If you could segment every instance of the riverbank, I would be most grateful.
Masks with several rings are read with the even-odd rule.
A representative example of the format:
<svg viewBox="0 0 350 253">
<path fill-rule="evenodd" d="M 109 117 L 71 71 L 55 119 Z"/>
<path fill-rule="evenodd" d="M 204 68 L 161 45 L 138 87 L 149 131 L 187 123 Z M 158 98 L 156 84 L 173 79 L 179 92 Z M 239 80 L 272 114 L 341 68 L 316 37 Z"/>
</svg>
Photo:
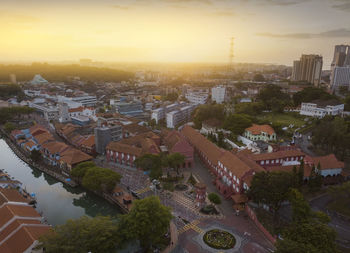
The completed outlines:
<svg viewBox="0 0 350 253">
<path fill-rule="evenodd" d="M 29 165 L 51 176 L 57 180 L 73 188 L 78 186 L 79 184 L 70 178 L 66 177 L 63 175 L 46 168 L 43 166 L 34 162 L 29 158 L 27 156 L 6 134 L 2 129 L 2 137 L 11 149 L 17 156 L 20 159 Z M 95 192 L 93 192 L 93 193 L 109 202 L 110 204 L 117 205 L 123 213 L 128 213 L 129 211 L 128 206 L 123 204 L 120 200 L 116 199 L 112 194 L 102 193 L 102 194 Z M 123 189 L 123 192 L 126 193 L 125 189 Z"/>
<path fill-rule="evenodd" d="M 63 175 L 48 169 L 41 165 L 34 162 L 29 158 L 18 148 L 16 144 L 14 144 L 10 138 L 5 134 L 3 134 L 3 138 L 7 144 L 11 149 L 19 158 L 30 166 L 31 166 L 53 177 L 57 180 L 71 187 L 76 187 L 79 185 L 78 184 L 69 178 L 64 176 Z"/>
<path fill-rule="evenodd" d="M 123 212 L 116 204 L 112 203 L 97 195 L 78 186 L 73 188 L 66 184 L 64 184 L 48 174 L 30 166 L 18 157 L 6 142 L 5 139 L 0 139 L 0 159 L 1 163 L 0 167 L 7 171 L 9 175 L 22 183 L 24 189 L 25 189 L 30 193 L 35 193 L 37 202 L 35 206 L 38 211 L 53 226 L 65 224 L 69 219 L 78 219 L 85 215 L 90 217 L 94 217 L 98 215 L 105 216 L 109 216 L 116 218 Z"/>
</svg>

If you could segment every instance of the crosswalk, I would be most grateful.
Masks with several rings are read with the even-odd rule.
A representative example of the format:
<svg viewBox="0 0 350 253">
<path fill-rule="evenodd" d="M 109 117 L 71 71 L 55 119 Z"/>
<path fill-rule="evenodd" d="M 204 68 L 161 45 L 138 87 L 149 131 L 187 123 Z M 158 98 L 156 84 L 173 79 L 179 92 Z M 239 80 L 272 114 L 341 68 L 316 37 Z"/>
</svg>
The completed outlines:
<svg viewBox="0 0 350 253">
<path fill-rule="evenodd" d="M 200 222 L 199 220 L 194 220 L 194 221 L 190 223 L 185 225 L 185 226 L 178 230 L 179 234 L 181 234 L 189 230 L 190 229 L 194 230 L 195 231 L 200 234 L 204 232 L 202 229 L 197 226 Z"/>
<path fill-rule="evenodd" d="M 137 190 L 138 191 L 134 191 L 138 194 L 142 194 L 145 193 L 149 191 L 151 191 L 150 187 L 145 187 L 145 188 Z"/>
</svg>

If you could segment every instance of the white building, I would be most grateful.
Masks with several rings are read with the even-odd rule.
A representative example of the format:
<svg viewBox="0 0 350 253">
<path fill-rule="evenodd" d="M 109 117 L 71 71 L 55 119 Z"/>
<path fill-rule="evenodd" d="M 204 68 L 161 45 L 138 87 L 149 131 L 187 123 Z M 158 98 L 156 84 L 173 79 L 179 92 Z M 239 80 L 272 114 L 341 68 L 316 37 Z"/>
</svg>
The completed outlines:
<svg viewBox="0 0 350 253">
<path fill-rule="evenodd" d="M 314 101 L 316 102 L 306 103 L 302 103 L 300 113 L 302 115 L 322 118 L 327 115 L 342 115 L 342 114 L 344 110 L 344 104 L 342 104 L 336 101 L 326 101 L 328 102 Z"/>
<path fill-rule="evenodd" d="M 185 95 L 185 96 L 187 100 L 191 103 L 196 104 L 205 104 L 207 102 L 208 98 L 208 93 L 196 92 L 190 92 Z"/>
<path fill-rule="evenodd" d="M 339 87 L 346 86 L 349 90 L 350 86 L 350 66 L 345 66 L 347 67 L 334 67 L 334 69 L 332 71 L 331 82 L 331 86 L 332 90 L 337 90 Z"/>
<path fill-rule="evenodd" d="M 225 100 L 226 92 L 226 88 L 223 86 L 216 86 L 211 89 L 212 93 L 212 101 L 214 101 L 218 104 L 220 104 L 224 102 Z"/>
<path fill-rule="evenodd" d="M 168 128 L 174 128 L 177 126 L 190 120 L 191 116 L 191 114 L 195 108 L 195 105 L 189 105 L 182 107 L 177 110 L 176 110 L 166 113 L 166 123 Z"/>
</svg>

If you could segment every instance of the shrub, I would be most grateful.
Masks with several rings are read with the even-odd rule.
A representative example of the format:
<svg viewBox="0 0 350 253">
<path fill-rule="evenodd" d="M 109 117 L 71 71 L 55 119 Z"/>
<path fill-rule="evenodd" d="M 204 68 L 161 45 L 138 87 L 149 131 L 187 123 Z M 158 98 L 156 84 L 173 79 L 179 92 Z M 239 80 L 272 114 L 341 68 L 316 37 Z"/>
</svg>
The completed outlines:
<svg viewBox="0 0 350 253">
<path fill-rule="evenodd" d="M 208 198 L 212 203 L 217 204 L 221 204 L 221 198 L 215 193 L 210 193 L 208 196 Z"/>
</svg>

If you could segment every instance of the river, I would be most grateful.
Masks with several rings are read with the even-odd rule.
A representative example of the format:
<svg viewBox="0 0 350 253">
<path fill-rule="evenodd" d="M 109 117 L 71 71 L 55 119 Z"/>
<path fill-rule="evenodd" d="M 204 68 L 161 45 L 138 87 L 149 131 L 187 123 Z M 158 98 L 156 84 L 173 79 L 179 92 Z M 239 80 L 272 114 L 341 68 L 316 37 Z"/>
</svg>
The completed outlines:
<svg viewBox="0 0 350 253">
<path fill-rule="evenodd" d="M 97 215 L 109 215 L 114 217 L 121 213 L 120 209 L 116 206 L 93 194 L 85 191 L 80 187 L 73 188 L 63 184 L 52 177 L 36 169 L 31 167 L 16 156 L 4 140 L 0 138 L 0 169 L 5 171 L 16 180 L 20 181 L 29 193 L 35 193 L 37 200 L 36 209 L 45 217 L 49 224 L 54 225 L 64 224 L 69 219 L 76 219 L 84 215 L 94 217 Z"/>
</svg>

